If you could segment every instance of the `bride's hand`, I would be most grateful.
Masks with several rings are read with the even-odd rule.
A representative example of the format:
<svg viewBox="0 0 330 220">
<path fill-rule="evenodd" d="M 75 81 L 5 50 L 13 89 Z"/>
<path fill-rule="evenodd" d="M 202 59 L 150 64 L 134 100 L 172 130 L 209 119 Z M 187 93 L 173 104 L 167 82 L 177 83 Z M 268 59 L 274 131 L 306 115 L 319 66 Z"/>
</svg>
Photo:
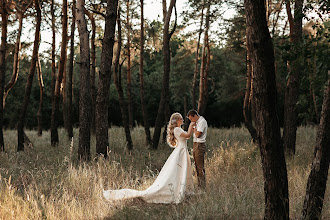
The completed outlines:
<svg viewBox="0 0 330 220">
<path fill-rule="evenodd" d="M 191 122 L 189 126 L 190 127 L 195 128 L 193 127 L 197 124 L 195 122 Z"/>
</svg>

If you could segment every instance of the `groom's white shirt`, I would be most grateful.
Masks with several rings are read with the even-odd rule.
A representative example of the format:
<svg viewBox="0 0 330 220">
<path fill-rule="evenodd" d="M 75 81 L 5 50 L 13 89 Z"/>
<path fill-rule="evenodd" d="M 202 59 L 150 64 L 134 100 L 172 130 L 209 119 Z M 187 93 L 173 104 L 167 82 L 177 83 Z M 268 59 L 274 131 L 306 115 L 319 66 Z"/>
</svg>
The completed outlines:
<svg viewBox="0 0 330 220">
<path fill-rule="evenodd" d="M 203 116 L 199 116 L 201 117 L 196 121 L 196 128 L 198 132 L 202 132 L 202 134 L 198 139 L 194 133 L 193 135 L 193 142 L 201 143 L 205 143 L 206 141 L 207 132 L 208 126 L 207 122 Z"/>
</svg>

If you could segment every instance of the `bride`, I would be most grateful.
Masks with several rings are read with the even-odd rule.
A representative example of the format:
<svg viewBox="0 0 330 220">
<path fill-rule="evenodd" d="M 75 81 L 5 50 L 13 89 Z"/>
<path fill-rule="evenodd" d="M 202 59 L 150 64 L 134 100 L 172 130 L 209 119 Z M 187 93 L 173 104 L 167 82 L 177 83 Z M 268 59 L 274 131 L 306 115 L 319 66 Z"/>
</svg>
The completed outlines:
<svg viewBox="0 0 330 220">
<path fill-rule="evenodd" d="M 193 194 L 194 190 L 192 175 L 192 170 L 190 157 L 187 148 L 187 139 L 191 136 L 195 122 L 190 123 L 187 133 L 180 127 L 183 123 L 183 116 L 179 113 L 173 113 L 170 118 L 167 129 L 167 142 L 170 146 L 175 148 L 165 163 L 154 183 L 147 189 L 143 191 L 140 191 L 131 189 L 109 190 L 103 191 L 103 195 L 106 200 L 110 201 L 140 197 L 145 201 L 149 203 L 179 203 L 183 201 L 185 195 Z"/>
</svg>

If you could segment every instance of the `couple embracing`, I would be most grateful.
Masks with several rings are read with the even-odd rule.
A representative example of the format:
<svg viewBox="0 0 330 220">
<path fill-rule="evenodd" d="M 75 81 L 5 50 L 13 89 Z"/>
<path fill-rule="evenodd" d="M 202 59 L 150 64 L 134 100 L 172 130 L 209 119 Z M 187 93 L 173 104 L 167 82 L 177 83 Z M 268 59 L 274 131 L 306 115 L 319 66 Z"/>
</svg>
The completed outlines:
<svg viewBox="0 0 330 220">
<path fill-rule="evenodd" d="M 151 203 L 181 203 L 186 195 L 194 194 L 194 187 L 193 183 L 191 162 L 187 146 L 187 141 L 193 133 L 193 155 L 195 163 L 198 182 L 198 185 L 201 190 L 205 190 L 205 178 L 204 157 L 206 148 L 207 122 L 203 116 L 200 116 L 196 110 L 190 110 L 187 115 L 187 117 L 191 122 L 189 126 L 188 131 L 184 131 L 181 127 L 184 121 L 182 115 L 179 113 L 173 113 L 170 118 L 167 129 L 167 143 L 174 149 L 164 165 L 155 181 L 148 189 L 141 191 L 131 189 L 109 190 L 103 191 L 104 198 L 110 201 L 139 197 L 145 201 Z"/>
</svg>

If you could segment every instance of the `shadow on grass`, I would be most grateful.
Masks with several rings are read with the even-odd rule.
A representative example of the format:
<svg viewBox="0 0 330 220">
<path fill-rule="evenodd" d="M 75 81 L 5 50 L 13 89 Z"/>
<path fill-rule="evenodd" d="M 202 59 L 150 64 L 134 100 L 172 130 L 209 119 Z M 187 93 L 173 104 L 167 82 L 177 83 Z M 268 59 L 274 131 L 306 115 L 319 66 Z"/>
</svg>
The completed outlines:
<svg viewBox="0 0 330 220">
<path fill-rule="evenodd" d="M 185 197 L 184 201 L 178 204 L 172 203 L 168 204 L 148 203 L 140 198 L 136 198 L 125 201 L 120 202 L 111 204 L 114 211 L 102 220 L 127 219 L 137 219 L 135 220 L 144 219 L 159 219 L 157 220 L 166 219 L 184 219 L 186 214 L 186 213 L 183 211 L 190 207 L 197 203 L 200 199 L 200 195 L 193 195 Z"/>
</svg>

